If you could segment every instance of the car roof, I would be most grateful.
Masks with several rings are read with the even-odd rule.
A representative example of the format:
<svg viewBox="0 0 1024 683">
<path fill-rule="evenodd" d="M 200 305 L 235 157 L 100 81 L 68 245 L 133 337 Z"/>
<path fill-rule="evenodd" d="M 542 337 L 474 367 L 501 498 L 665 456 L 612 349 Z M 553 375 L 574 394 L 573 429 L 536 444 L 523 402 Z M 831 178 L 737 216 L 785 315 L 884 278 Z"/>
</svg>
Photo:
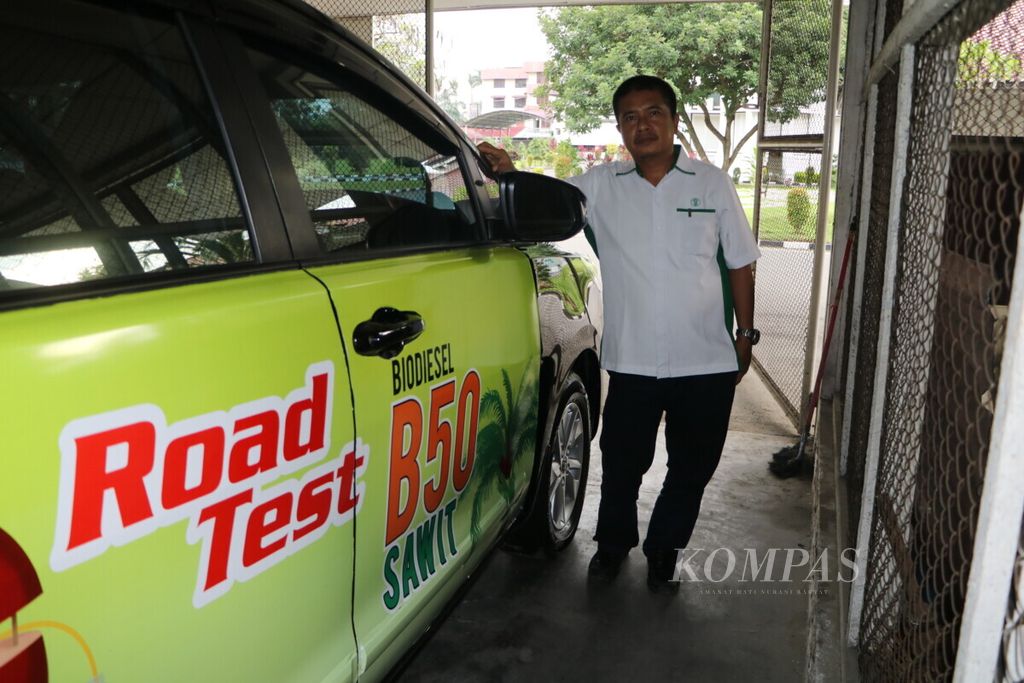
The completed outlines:
<svg viewBox="0 0 1024 683">
<path fill-rule="evenodd" d="M 417 99 L 427 107 L 434 116 L 443 119 L 452 129 L 459 131 L 458 127 L 441 107 L 423 92 L 422 88 L 361 38 L 346 28 L 303 0 L 216 0 L 213 4 L 214 16 L 231 24 L 263 33 L 269 37 L 287 40 L 294 43 L 309 43 L 308 29 L 313 29 L 324 37 L 328 37 L 348 50 L 354 50 L 383 74 L 424 96 Z M 180 2 L 167 0 L 160 4 L 180 6 Z"/>
</svg>

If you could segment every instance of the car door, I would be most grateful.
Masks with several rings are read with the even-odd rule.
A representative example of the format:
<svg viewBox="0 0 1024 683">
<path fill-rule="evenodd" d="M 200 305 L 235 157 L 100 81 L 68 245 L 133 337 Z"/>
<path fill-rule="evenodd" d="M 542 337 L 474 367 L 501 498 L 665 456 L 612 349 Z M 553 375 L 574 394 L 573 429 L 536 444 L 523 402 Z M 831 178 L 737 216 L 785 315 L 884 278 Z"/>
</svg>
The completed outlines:
<svg viewBox="0 0 1024 683">
<path fill-rule="evenodd" d="M 0 64 L 0 411 L 0 681 L 351 680 L 356 647 L 351 623 L 355 505 L 349 493 L 361 478 L 347 369 L 328 292 L 294 263 L 262 158 L 253 166 L 253 134 L 212 34 L 202 20 L 135 4 L 120 9 L 80 2 L 6 4 L 0 30 L 6 57 Z"/>
<path fill-rule="evenodd" d="M 382 675 L 424 630 L 494 539 L 528 485 L 536 441 L 539 346 L 535 282 L 530 262 L 522 252 L 490 241 L 476 205 L 475 188 L 456 139 L 405 84 L 354 51 L 334 44 L 331 61 L 264 40 L 247 39 L 244 62 L 255 74 L 250 103 L 257 128 L 263 122 L 269 166 L 286 171 L 274 177 L 293 243 L 310 245 L 306 269 L 329 289 L 344 338 L 364 471 L 358 493 L 354 621 L 361 662 L 370 679 Z"/>
</svg>

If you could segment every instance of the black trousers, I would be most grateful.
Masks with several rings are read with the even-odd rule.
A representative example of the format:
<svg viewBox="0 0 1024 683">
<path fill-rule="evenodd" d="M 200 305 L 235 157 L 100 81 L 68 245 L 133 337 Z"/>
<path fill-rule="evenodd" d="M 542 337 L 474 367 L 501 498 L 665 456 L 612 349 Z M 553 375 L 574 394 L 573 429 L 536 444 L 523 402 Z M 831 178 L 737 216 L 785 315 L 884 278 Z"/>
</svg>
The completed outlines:
<svg viewBox="0 0 1024 683">
<path fill-rule="evenodd" d="M 718 466 L 725 440 L 735 391 L 736 372 L 665 379 L 611 372 L 600 443 L 603 469 L 596 539 L 602 549 L 625 552 L 639 544 L 637 501 L 642 478 L 652 464 L 658 430 L 664 413 L 666 425 L 665 437 L 668 456 L 668 470 L 653 511 L 643 549 L 648 556 L 686 547 L 697 519 L 704 490 Z"/>
</svg>

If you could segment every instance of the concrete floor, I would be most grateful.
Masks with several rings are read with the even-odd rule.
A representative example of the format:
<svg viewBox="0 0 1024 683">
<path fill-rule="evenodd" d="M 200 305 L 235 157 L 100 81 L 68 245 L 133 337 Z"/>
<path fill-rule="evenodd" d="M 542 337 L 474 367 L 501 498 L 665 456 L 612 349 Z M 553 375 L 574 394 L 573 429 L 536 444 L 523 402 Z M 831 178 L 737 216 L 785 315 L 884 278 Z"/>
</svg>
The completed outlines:
<svg viewBox="0 0 1024 683">
<path fill-rule="evenodd" d="M 739 582 L 745 549 L 780 548 L 777 565 L 781 565 L 787 548 L 807 548 L 810 540 L 811 493 L 809 479 L 778 480 L 768 473 L 767 463 L 772 453 L 795 442 L 794 430 L 757 376 L 753 372 L 739 386 L 723 460 L 705 495 L 701 515 L 689 547 L 706 549 L 706 553 L 720 547 L 734 550 L 738 568 L 724 582 L 684 582 L 677 596 L 652 595 L 646 588 L 646 561 L 639 549 L 633 550 L 616 582 L 605 586 L 588 585 L 586 566 L 597 545 L 593 542 L 600 483 L 600 455 L 597 438 L 592 445 L 592 462 L 581 525 L 572 545 L 556 556 L 528 556 L 497 550 L 468 593 L 400 676 L 401 682 L 461 681 L 504 682 L 657 680 L 688 681 L 803 681 L 807 628 L 808 584 Z M 664 442 L 662 436 L 654 466 L 644 480 L 640 500 L 641 538 L 664 473 Z M 724 576 L 725 552 L 711 572 L 716 579 Z"/>
</svg>

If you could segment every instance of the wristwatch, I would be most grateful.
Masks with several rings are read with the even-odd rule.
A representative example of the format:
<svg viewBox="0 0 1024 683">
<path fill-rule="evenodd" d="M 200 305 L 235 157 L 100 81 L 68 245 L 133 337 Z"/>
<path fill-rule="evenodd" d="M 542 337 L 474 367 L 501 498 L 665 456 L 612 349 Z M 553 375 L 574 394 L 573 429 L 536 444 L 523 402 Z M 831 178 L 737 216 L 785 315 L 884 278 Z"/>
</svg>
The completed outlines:
<svg viewBox="0 0 1024 683">
<path fill-rule="evenodd" d="M 760 338 L 760 331 L 755 328 L 737 328 L 735 333 L 737 338 L 742 337 L 749 339 L 752 345 L 756 345 Z"/>
</svg>

